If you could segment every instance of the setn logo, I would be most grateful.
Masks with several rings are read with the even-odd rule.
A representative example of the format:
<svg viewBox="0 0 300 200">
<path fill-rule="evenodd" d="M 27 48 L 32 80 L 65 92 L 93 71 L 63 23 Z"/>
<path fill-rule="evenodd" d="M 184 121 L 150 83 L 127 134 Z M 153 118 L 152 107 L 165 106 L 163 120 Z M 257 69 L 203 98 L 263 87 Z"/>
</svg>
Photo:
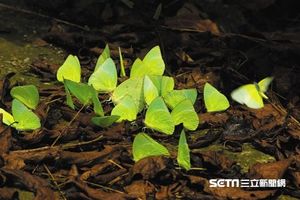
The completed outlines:
<svg viewBox="0 0 300 200">
<path fill-rule="evenodd" d="M 239 179 L 210 179 L 209 182 L 210 183 L 209 187 L 239 187 Z"/>
</svg>

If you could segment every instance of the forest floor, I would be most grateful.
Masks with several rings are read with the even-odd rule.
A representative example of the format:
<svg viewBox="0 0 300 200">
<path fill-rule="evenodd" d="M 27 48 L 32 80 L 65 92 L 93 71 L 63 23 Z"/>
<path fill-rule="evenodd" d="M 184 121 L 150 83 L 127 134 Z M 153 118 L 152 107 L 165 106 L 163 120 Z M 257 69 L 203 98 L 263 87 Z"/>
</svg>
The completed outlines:
<svg viewBox="0 0 300 200">
<path fill-rule="evenodd" d="M 17 131 L 0 123 L 0 199 L 35 199 L 39 200 L 66 199 L 250 199 L 300 199 L 300 61 L 300 24 L 296 1 L 262 0 L 252 4 L 242 0 L 228 5 L 221 1 L 165 1 L 161 4 L 157 3 L 137 3 L 132 5 L 125 0 L 118 3 L 102 3 L 96 16 L 94 5 L 85 7 L 73 5 L 73 9 L 62 9 L 57 13 L 50 11 L 42 14 L 31 8 L 19 8 L 0 4 L 0 84 L 1 108 L 10 111 L 12 99 L 9 92 L 11 88 L 17 85 L 33 84 L 38 87 L 41 100 L 35 112 L 42 119 L 42 128 L 32 132 Z M 112 58 L 120 70 L 118 47 L 121 47 L 127 75 L 136 57 L 142 58 L 154 46 L 160 46 L 166 66 L 165 74 L 175 78 L 175 89 L 196 88 L 199 94 L 194 107 L 201 121 L 196 131 L 186 131 L 191 156 L 191 170 L 187 171 L 179 167 L 176 161 L 178 140 L 180 132 L 178 127 L 171 137 L 148 129 L 145 130 L 140 115 L 136 123 L 126 122 L 117 123 L 107 128 L 101 128 L 91 124 L 91 119 L 94 115 L 89 107 L 73 110 L 66 105 L 64 87 L 56 79 L 56 73 L 68 54 L 77 55 L 81 63 L 83 82 L 87 81 L 89 75 L 93 72 L 96 61 L 107 43 L 110 48 Z M 229 92 L 241 85 L 260 81 L 267 76 L 274 76 L 274 80 L 266 94 L 269 98 L 262 109 L 250 109 L 231 100 Z M 171 157 L 158 156 L 146 158 L 135 163 L 132 154 L 132 145 L 135 135 L 144 130 L 153 138 L 168 147 Z M 252 188 L 234 187 L 210 187 L 209 180 L 214 178 L 225 179 L 284 179 L 286 183 L 285 187 Z M 206 82 L 211 83 L 229 98 L 231 106 L 226 111 L 209 113 L 205 108 L 203 98 L 203 87 Z M 110 113 L 112 107 L 110 102 L 103 101 L 104 113 Z M 121 77 L 119 83 L 125 80 Z M 62 8 L 67 5 L 58 5 Z"/>
</svg>

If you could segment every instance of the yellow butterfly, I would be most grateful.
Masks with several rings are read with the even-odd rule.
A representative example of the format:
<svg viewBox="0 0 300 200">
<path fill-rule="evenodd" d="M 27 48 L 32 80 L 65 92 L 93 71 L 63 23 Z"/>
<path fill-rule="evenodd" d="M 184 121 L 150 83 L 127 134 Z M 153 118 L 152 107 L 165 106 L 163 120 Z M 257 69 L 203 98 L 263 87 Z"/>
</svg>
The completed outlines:
<svg viewBox="0 0 300 200">
<path fill-rule="evenodd" d="M 232 99 L 236 101 L 241 104 L 245 104 L 247 107 L 257 109 L 264 107 L 263 98 L 268 99 L 268 97 L 264 94 L 267 90 L 269 86 L 273 79 L 273 77 L 267 77 L 256 83 L 252 84 L 248 84 L 241 86 L 233 91 L 231 94 Z"/>
</svg>

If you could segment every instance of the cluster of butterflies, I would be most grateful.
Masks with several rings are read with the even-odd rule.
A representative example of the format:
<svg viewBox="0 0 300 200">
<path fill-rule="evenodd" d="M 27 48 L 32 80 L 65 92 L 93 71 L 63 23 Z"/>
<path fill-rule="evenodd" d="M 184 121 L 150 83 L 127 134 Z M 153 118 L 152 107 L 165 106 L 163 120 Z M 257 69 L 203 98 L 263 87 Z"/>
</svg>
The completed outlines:
<svg viewBox="0 0 300 200">
<path fill-rule="evenodd" d="M 125 120 L 132 121 L 137 118 L 137 114 L 147 107 L 144 123 L 148 127 L 166 134 L 172 134 L 176 125 L 182 123 L 185 128 L 189 130 L 194 130 L 198 127 L 199 119 L 194 109 L 193 105 L 197 98 L 197 89 L 192 89 L 174 90 L 174 79 L 163 75 L 165 68 L 165 64 L 162 58 L 159 46 L 153 47 L 142 60 L 137 58 L 133 64 L 130 73 L 130 77 L 118 86 L 118 76 L 116 67 L 114 61 L 111 59 L 108 44 L 105 49 L 98 59 L 94 71 L 89 78 L 87 83 L 81 83 L 81 69 L 79 61 L 76 56 L 69 55 L 65 62 L 59 69 L 57 73 L 57 79 L 65 84 L 68 105 L 75 108 L 70 95 L 71 94 L 78 98 L 84 105 L 93 103 L 95 112 L 98 115 L 92 119 L 92 122 L 102 127 L 106 127 L 115 122 L 119 122 Z M 262 98 L 268 98 L 264 93 L 267 89 L 273 78 L 267 77 L 258 83 L 244 85 L 233 91 L 231 95 L 234 100 L 251 108 L 261 108 L 264 106 Z M 204 88 L 204 100 L 206 108 L 208 112 L 213 112 L 226 110 L 230 106 L 228 98 L 207 82 Z M 112 109 L 111 115 L 105 117 L 100 103 L 97 97 L 98 93 L 109 93 L 112 100 L 116 106 Z M 121 53 L 120 54 L 120 60 L 122 60 Z"/>
<path fill-rule="evenodd" d="M 172 77 L 164 76 L 165 64 L 163 60 L 159 46 L 153 47 L 142 60 L 137 58 L 133 64 L 130 71 L 130 77 L 122 83 L 118 85 L 118 76 L 116 67 L 114 62 L 110 56 L 110 51 L 107 44 L 105 48 L 99 57 L 96 64 L 94 71 L 89 78 L 87 83 L 81 83 L 81 67 L 77 56 L 69 55 L 62 66 L 57 70 L 57 80 L 64 83 L 66 94 L 66 102 L 71 108 L 76 109 L 71 95 L 76 97 L 84 106 L 89 105 L 93 105 L 96 116 L 91 119 L 93 123 L 102 127 L 107 127 L 116 122 L 120 122 L 124 120 L 131 121 L 136 120 L 138 114 L 146 108 L 144 123 L 148 128 L 170 135 L 174 132 L 175 126 L 182 123 L 184 128 L 188 130 L 196 130 L 199 123 L 199 118 L 194 108 L 194 104 L 197 98 L 198 93 L 196 89 L 186 89 L 178 90 L 174 89 L 174 80 Z M 0 107 L 0 112 L 3 116 L 3 123 L 10 125 L 19 130 L 24 131 L 37 129 L 41 127 L 40 119 L 33 111 L 37 106 L 39 102 L 39 94 L 37 88 L 33 85 L 27 85 L 14 87 L 11 91 L 11 96 L 14 98 L 12 102 L 12 115 Z M 268 77 L 257 83 L 244 85 L 234 90 L 231 94 L 232 99 L 251 108 L 262 108 L 264 105 L 263 98 L 268 98 L 265 93 L 273 79 L 272 77 Z M 161 155 L 170 155 L 167 148 L 157 142 L 148 135 L 144 133 L 140 133 L 136 135 L 133 144 L 133 155 L 135 162 L 148 156 Z M 208 112 L 224 111 L 230 106 L 229 102 L 225 95 L 220 92 L 210 84 L 206 82 L 203 93 L 205 106 Z M 179 165 L 187 170 L 191 169 L 189 149 L 184 130 L 181 131 L 179 142 L 177 160 Z M 108 93 L 115 106 L 112 110 L 110 115 L 105 116 L 101 103 L 98 97 L 98 93 Z M 122 55 L 119 48 L 121 67 L 121 74 L 125 75 Z"/>
<path fill-rule="evenodd" d="M 136 120 L 138 114 L 147 107 L 144 123 L 147 127 L 169 135 L 173 133 L 176 125 L 182 123 L 185 128 L 189 130 L 194 130 L 198 127 L 199 119 L 197 114 L 194 109 L 193 105 L 197 98 L 197 89 L 192 89 L 174 90 L 174 79 L 163 75 L 165 68 L 165 64 L 162 58 L 159 46 L 156 46 L 150 50 L 142 60 L 138 58 L 134 62 L 130 72 L 130 77 L 119 85 L 117 85 L 118 80 L 118 76 L 115 64 L 110 57 L 109 47 L 107 45 L 98 59 L 94 71 L 89 78 L 87 83 L 81 83 L 81 68 L 77 57 L 70 55 L 61 67 L 57 70 L 57 80 L 64 83 L 67 96 L 67 103 L 70 107 L 75 108 L 70 95 L 74 95 L 79 101 L 85 105 L 93 103 L 96 116 L 91 119 L 93 123 L 102 127 L 106 127 L 115 122 L 120 122 L 124 120 L 131 121 Z M 99 93 L 106 93 L 110 94 L 111 99 L 115 105 L 109 116 L 105 116 L 100 103 L 97 97 Z M 170 113 L 169 109 L 173 110 Z"/>
<path fill-rule="evenodd" d="M 33 130 L 37 129 L 41 127 L 41 123 L 39 118 L 33 111 L 37 106 L 39 102 L 39 96 L 38 89 L 33 85 L 26 85 L 22 86 L 17 86 L 12 88 L 10 92 L 11 96 L 13 97 L 12 106 L 12 115 L 8 112 L 1 108 L 0 107 L 0 112 L 3 116 L 2 118 L 2 122 L 7 125 L 15 128 L 20 131 L 26 131 Z"/>
<path fill-rule="evenodd" d="M 98 59 L 93 73 L 89 78 L 88 83 L 81 83 L 81 69 L 79 59 L 75 56 L 69 55 L 64 63 L 57 71 L 57 80 L 64 83 L 67 97 L 67 104 L 74 109 L 75 107 L 71 95 L 73 95 L 84 105 L 93 104 L 96 115 L 92 120 L 92 122 L 102 127 L 106 127 L 115 122 L 119 122 L 124 120 L 133 121 L 142 110 L 147 107 L 144 123 L 148 127 L 166 134 L 172 134 L 176 125 L 182 123 L 185 128 L 189 130 L 194 130 L 198 127 L 199 119 L 194 109 L 193 105 L 197 98 L 197 89 L 192 89 L 174 90 L 174 79 L 171 77 L 163 76 L 165 66 L 159 46 L 156 46 L 150 50 L 142 60 L 138 58 L 134 62 L 130 72 L 130 78 L 118 85 L 118 77 L 115 64 L 110 55 L 109 47 L 107 45 Z M 1 108 L 0 113 L 3 113 L 3 122 L 8 125 L 12 124 L 12 126 L 19 130 L 33 130 L 40 127 L 40 120 L 33 112 L 39 101 L 39 96 L 37 88 L 32 85 L 14 87 L 11 91 L 11 95 L 14 99 L 12 103 L 12 115 Z M 265 94 L 273 78 L 267 77 L 258 83 L 243 85 L 232 92 L 231 96 L 234 100 L 251 108 L 260 108 L 264 107 L 263 98 L 268 98 Z M 210 84 L 206 83 L 204 89 L 204 102 L 208 112 L 213 112 L 226 110 L 229 106 L 229 102 L 226 97 Z M 100 102 L 98 96 L 99 93 L 109 93 L 115 105 L 110 115 L 105 116 Z"/>
</svg>

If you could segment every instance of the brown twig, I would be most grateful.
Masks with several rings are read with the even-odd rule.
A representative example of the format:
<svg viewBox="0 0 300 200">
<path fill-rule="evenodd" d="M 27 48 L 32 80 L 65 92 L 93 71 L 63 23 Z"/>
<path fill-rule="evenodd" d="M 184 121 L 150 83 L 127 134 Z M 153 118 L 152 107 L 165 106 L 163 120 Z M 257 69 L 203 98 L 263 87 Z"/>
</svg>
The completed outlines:
<svg viewBox="0 0 300 200">
<path fill-rule="evenodd" d="M 46 150 L 51 149 L 63 149 L 61 150 L 72 148 L 79 146 L 85 145 L 98 141 L 103 138 L 103 135 L 100 135 L 100 136 L 92 140 L 84 142 L 80 142 L 75 144 L 68 144 L 53 146 L 49 146 L 41 147 L 33 149 L 17 150 L 12 152 L 17 153 L 28 153 L 33 152 Z"/>
<path fill-rule="evenodd" d="M 43 166 L 47 172 L 49 176 L 51 179 L 51 180 L 59 192 L 63 200 L 67 200 L 64 194 L 60 188 L 54 177 L 51 172 L 45 164 L 43 164 Z"/>
<path fill-rule="evenodd" d="M 121 169 L 123 169 L 125 168 L 121 166 L 121 165 L 110 159 L 107 161 L 115 165 Z"/>
<path fill-rule="evenodd" d="M 73 122 L 77 117 L 82 110 L 85 106 L 84 104 L 78 111 L 68 124 L 60 133 L 56 139 L 54 141 L 51 146 L 52 147 L 56 144 L 61 137 L 68 129 Z"/>
<path fill-rule="evenodd" d="M 86 181 L 83 181 L 86 183 L 90 185 L 94 186 L 108 190 L 118 193 L 122 194 L 126 194 L 124 192 L 117 190 L 113 189 L 109 187 L 94 183 Z"/>
</svg>

